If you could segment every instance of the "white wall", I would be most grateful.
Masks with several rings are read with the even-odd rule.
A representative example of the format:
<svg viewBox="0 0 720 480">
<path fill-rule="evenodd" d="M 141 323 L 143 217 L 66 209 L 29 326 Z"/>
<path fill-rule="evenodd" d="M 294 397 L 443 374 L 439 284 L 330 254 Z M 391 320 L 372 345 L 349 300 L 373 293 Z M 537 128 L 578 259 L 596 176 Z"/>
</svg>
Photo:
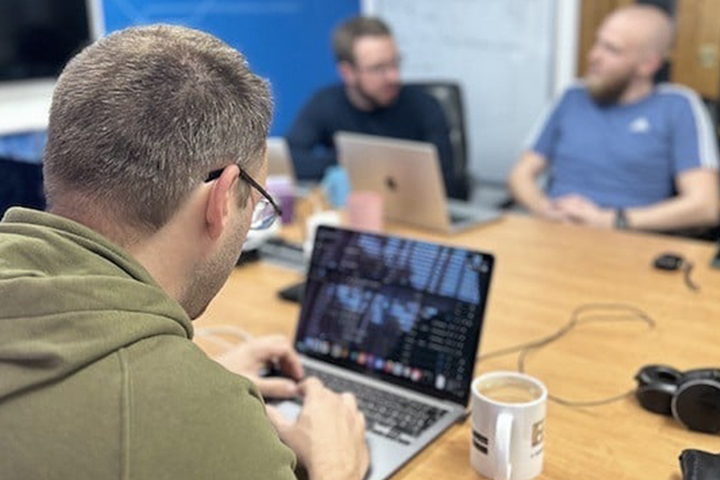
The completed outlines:
<svg viewBox="0 0 720 480">
<path fill-rule="evenodd" d="M 579 0 L 424 0 L 363 0 L 361 6 L 363 13 L 380 16 L 388 22 L 393 30 L 403 58 L 403 75 L 406 80 L 454 80 L 460 82 L 465 100 L 470 172 L 473 177 L 486 183 L 504 183 L 530 131 L 546 106 L 557 93 L 574 80 L 577 52 Z"/>
</svg>

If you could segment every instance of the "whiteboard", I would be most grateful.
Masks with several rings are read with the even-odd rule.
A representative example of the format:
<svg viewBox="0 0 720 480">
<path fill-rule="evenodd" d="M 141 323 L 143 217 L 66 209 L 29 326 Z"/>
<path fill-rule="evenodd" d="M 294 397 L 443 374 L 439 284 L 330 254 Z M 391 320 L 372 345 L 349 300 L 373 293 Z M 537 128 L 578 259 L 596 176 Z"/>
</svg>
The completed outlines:
<svg viewBox="0 0 720 480">
<path fill-rule="evenodd" d="M 512 166 L 525 146 L 529 133 L 551 98 L 553 90 L 553 63 L 555 0 L 366 0 L 363 5 L 364 12 L 384 19 L 392 28 L 401 56 L 404 81 L 453 80 L 460 84 L 464 98 L 470 174 L 476 179 L 491 183 L 504 183 Z"/>
</svg>

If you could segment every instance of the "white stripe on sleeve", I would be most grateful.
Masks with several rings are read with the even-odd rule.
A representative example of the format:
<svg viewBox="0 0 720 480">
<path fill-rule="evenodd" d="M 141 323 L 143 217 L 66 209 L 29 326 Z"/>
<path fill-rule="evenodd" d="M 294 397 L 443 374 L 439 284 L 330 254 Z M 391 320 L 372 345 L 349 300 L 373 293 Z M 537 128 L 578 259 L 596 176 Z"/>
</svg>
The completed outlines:
<svg viewBox="0 0 720 480">
<path fill-rule="evenodd" d="M 696 93 L 690 88 L 678 85 L 670 84 L 663 84 L 657 88 L 660 93 L 677 94 L 683 97 L 688 101 L 696 123 L 698 147 L 697 145 L 701 166 L 707 168 L 717 169 L 720 163 L 719 159 L 717 137 L 707 108 Z"/>
</svg>

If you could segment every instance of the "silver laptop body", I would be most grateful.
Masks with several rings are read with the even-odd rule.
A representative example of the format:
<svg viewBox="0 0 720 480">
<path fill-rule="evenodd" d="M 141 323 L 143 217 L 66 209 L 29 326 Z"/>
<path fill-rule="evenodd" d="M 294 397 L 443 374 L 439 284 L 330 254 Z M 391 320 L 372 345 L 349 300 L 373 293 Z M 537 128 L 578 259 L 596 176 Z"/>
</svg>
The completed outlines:
<svg viewBox="0 0 720 480">
<path fill-rule="evenodd" d="M 479 224 L 495 220 L 500 217 L 500 212 L 465 202 L 447 199 L 436 147 L 430 143 L 338 131 L 334 138 L 338 154 L 338 162 L 346 168 L 353 190 L 368 190 L 383 194 L 385 215 L 389 220 L 407 223 L 415 226 L 452 233 L 461 231 Z"/>
<path fill-rule="evenodd" d="M 267 154 L 268 176 L 281 176 L 288 177 L 294 184 L 296 181 L 296 177 L 290 151 L 285 138 L 281 137 L 269 137 L 267 140 Z"/>
<path fill-rule="evenodd" d="M 307 374 L 319 376 L 331 389 L 354 392 L 368 424 L 367 439 L 371 457 L 370 480 L 386 479 L 450 426 L 465 417 L 494 260 L 490 254 L 412 240 L 322 226 L 317 233 L 294 344 L 301 356 Z M 275 405 L 289 418 L 295 418 L 301 407 L 296 402 L 284 401 Z"/>
</svg>

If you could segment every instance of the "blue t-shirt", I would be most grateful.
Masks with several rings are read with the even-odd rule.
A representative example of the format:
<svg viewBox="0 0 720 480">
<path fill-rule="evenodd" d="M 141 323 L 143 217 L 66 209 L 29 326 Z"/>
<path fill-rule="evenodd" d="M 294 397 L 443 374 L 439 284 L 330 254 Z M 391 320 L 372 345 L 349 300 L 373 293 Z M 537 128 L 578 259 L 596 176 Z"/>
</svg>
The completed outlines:
<svg viewBox="0 0 720 480">
<path fill-rule="evenodd" d="M 663 83 L 648 96 L 633 104 L 600 106 L 593 101 L 584 87 L 580 85 L 569 88 L 543 120 L 541 131 L 531 136 L 530 149 L 546 158 L 549 163 L 549 177 L 548 194 L 552 199 L 569 194 L 579 194 L 591 200 L 600 206 L 612 208 L 642 206 L 659 202 L 675 195 L 675 177 L 685 171 L 697 168 L 718 169 L 718 151 L 717 142 L 707 110 L 697 95 L 691 89 Z"/>
</svg>

